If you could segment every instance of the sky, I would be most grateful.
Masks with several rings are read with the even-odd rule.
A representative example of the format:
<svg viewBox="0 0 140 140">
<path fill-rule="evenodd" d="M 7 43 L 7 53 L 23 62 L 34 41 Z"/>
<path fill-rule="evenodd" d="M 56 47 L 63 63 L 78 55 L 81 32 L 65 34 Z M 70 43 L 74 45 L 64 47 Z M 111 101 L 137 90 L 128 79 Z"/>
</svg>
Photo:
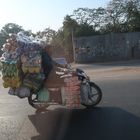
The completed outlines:
<svg viewBox="0 0 140 140">
<path fill-rule="evenodd" d="M 74 12 L 72 11 L 75 10 L 79 8 L 83 8 L 87 7 L 88 8 L 92 8 L 105 7 L 109 0 L 0 0 L 0 30 L 5 24 L 10 23 L 15 23 L 23 27 L 23 29 L 27 30 L 31 30 L 34 32 L 36 32 L 40 30 L 42 31 L 43 29 L 48 28 L 48 27 L 57 31 L 62 25 L 64 18 L 67 14 L 70 15 Z"/>
</svg>

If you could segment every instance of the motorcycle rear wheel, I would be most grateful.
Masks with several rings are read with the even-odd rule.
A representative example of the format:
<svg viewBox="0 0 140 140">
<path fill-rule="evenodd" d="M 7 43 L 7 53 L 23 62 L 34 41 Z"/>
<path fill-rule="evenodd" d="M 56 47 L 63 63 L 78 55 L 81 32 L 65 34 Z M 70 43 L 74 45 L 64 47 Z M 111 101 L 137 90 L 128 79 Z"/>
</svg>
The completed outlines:
<svg viewBox="0 0 140 140">
<path fill-rule="evenodd" d="M 99 104 L 102 98 L 102 92 L 99 86 L 97 85 L 93 82 L 89 82 L 90 87 L 90 91 L 91 91 L 89 95 L 88 96 L 88 103 L 80 103 L 83 105 L 88 108 L 92 108 L 96 106 L 98 104 Z"/>
</svg>

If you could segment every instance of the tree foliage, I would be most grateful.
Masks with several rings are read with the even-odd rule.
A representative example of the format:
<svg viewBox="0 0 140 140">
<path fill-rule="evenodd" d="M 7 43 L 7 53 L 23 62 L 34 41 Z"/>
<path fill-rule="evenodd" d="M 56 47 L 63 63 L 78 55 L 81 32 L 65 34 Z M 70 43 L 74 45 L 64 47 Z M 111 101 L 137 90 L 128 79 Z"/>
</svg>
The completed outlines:
<svg viewBox="0 0 140 140">
<path fill-rule="evenodd" d="M 7 35 L 10 33 L 14 33 L 15 34 L 21 31 L 23 31 L 22 27 L 14 23 L 10 23 L 6 24 L 1 30 L 1 33 Z"/>
<path fill-rule="evenodd" d="M 94 30 L 98 30 L 103 24 L 99 24 L 102 23 L 100 22 L 104 20 L 105 10 L 104 8 L 100 7 L 97 9 L 82 8 L 78 8 L 76 11 L 75 9 L 72 16 L 80 25 L 84 26 L 82 25 L 87 25 L 91 26 L 92 25 L 94 29 Z"/>
<path fill-rule="evenodd" d="M 40 38 L 44 40 L 48 43 L 51 43 L 52 40 L 56 34 L 56 31 L 52 29 L 48 28 L 47 28 L 42 31 L 40 31 L 36 33 L 36 37 Z"/>
<path fill-rule="evenodd" d="M 140 31 L 140 0 L 110 0 L 110 1 L 105 8 L 100 7 L 91 9 L 92 8 L 79 8 L 73 11 L 72 15 L 68 15 L 64 18 L 63 27 L 58 31 L 56 36 L 54 40 L 53 41 L 54 44 L 59 44 L 59 46 L 63 46 L 65 48 L 70 48 L 67 50 L 72 50 L 72 37 L 87 36 L 91 36 L 101 34 L 116 32 L 121 32 L 119 33 L 125 32 L 129 32 Z"/>
<path fill-rule="evenodd" d="M 97 31 L 99 31 L 102 35 L 102 33 L 119 32 L 127 32 L 140 31 L 140 1 L 138 0 L 112 0 L 107 4 L 106 8 L 104 8 L 100 7 L 96 9 L 95 8 L 91 9 L 87 8 L 79 8 L 73 12 L 72 17 L 73 18 L 77 21 L 78 24 L 83 25 L 92 25 L 94 30 Z M 89 32 L 89 36 L 91 34 L 90 30 Z M 94 36 L 94 33 L 93 34 Z"/>
<path fill-rule="evenodd" d="M 0 34 L 0 47 L 2 47 L 2 46 L 5 42 L 8 37 L 9 34 L 12 33 L 16 34 L 17 33 L 21 31 L 23 31 L 22 27 L 16 24 L 12 23 L 9 23 L 7 24 L 1 29 Z M 0 54 L 2 53 L 1 51 Z"/>
<path fill-rule="evenodd" d="M 138 0 L 131 0 L 127 2 L 126 7 L 127 19 L 127 23 L 128 31 L 140 31 L 140 1 Z"/>
</svg>

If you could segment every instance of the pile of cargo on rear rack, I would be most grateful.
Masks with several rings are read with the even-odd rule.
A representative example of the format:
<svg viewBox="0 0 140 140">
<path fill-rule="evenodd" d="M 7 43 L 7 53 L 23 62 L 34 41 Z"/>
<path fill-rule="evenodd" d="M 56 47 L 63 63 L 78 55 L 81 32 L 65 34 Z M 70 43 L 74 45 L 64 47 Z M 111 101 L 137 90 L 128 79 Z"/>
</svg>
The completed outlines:
<svg viewBox="0 0 140 140">
<path fill-rule="evenodd" d="M 69 108 L 79 108 L 81 104 L 80 93 L 80 81 L 79 81 L 77 76 L 72 76 L 74 77 L 69 77 L 64 79 L 65 84 L 64 91 L 65 89 L 66 99 L 66 106 Z"/>
<path fill-rule="evenodd" d="M 10 88 L 9 93 L 10 94 L 14 95 L 18 95 L 20 97 L 28 97 L 30 94 L 30 89 L 35 90 L 37 90 L 39 87 L 42 80 L 43 82 L 44 76 L 41 72 L 41 55 L 42 47 L 41 43 L 31 39 L 23 34 L 24 33 L 18 33 L 20 34 L 15 34 L 9 35 L 9 39 L 7 39 L 5 44 L 3 45 L 2 49 L 3 53 L 1 58 L 2 68 L 2 73 L 3 77 L 2 78 L 4 82 L 3 83 L 4 88 Z M 26 94 L 25 92 L 26 90 Z"/>
</svg>

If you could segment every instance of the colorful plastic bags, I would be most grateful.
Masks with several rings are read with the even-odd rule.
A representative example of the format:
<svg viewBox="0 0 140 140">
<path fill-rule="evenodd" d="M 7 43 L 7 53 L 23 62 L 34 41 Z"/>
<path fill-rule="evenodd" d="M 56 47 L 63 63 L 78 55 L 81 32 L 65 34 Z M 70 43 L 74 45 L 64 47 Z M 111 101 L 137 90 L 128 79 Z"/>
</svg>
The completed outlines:
<svg viewBox="0 0 140 140">
<path fill-rule="evenodd" d="M 43 88 L 37 93 L 38 95 L 38 101 L 45 102 L 49 101 L 50 99 L 50 95 L 49 91 L 45 88 Z"/>
</svg>

